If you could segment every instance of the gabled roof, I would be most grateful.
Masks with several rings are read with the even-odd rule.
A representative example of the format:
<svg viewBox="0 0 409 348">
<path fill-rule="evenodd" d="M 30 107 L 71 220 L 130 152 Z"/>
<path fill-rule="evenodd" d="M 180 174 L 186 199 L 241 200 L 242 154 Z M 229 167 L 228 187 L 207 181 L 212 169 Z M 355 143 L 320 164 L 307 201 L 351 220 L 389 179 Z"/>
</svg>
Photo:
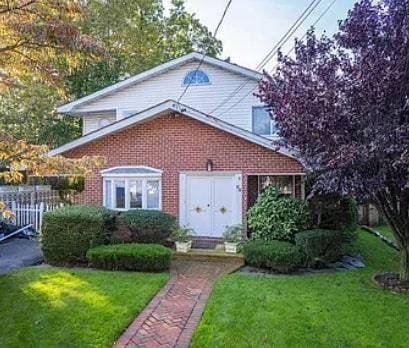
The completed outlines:
<svg viewBox="0 0 409 348">
<path fill-rule="evenodd" d="M 80 146 L 91 142 L 113 133 L 121 131 L 137 124 L 142 123 L 170 112 L 174 112 L 182 114 L 241 138 L 292 158 L 296 159 L 294 155 L 288 150 L 282 148 L 278 150 L 271 142 L 271 140 L 248 131 L 209 115 L 183 104 L 177 102 L 173 100 L 168 100 L 135 114 L 89 133 L 75 140 L 50 151 L 48 156 L 54 156 L 68 151 Z"/>
<path fill-rule="evenodd" d="M 241 75 L 248 78 L 256 80 L 260 80 L 263 76 L 259 72 L 209 56 L 203 56 L 201 53 L 193 52 L 178 58 L 177 58 L 133 76 L 117 83 L 102 89 L 94 93 L 61 106 L 57 108 L 57 111 L 61 113 L 72 113 L 79 106 L 107 95 L 118 91 L 122 89 L 146 80 L 170 70 L 194 61 L 200 62 L 203 58 L 203 62 Z"/>
</svg>

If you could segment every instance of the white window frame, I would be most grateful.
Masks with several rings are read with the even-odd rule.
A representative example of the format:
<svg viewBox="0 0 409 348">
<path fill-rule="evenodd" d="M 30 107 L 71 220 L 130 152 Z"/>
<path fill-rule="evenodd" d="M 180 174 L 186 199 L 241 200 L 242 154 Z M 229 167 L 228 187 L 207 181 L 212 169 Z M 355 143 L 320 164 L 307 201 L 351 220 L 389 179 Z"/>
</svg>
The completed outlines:
<svg viewBox="0 0 409 348">
<path fill-rule="evenodd" d="M 115 167 L 100 171 L 103 177 L 103 204 L 106 208 L 117 211 L 123 211 L 143 209 L 150 210 L 162 210 L 162 180 L 161 176 L 162 172 L 153 168 L 144 166 L 126 166 L 126 168 L 142 168 L 154 170 L 155 173 L 144 174 L 126 173 L 109 173 L 112 169 L 123 168 L 121 167 Z M 142 181 L 142 208 L 130 208 L 130 181 Z M 159 200 L 157 208 L 147 208 L 147 181 L 158 181 Z M 115 182 L 118 182 L 122 180 L 125 184 L 125 208 L 116 208 L 116 201 Z M 107 180 L 111 182 L 110 188 L 111 190 L 111 206 L 107 204 L 106 184 Z"/>
<path fill-rule="evenodd" d="M 296 197 L 295 185 L 296 181 L 295 179 L 296 177 L 295 175 L 279 174 L 264 174 L 262 175 L 258 175 L 258 194 L 262 193 L 261 192 L 261 177 L 267 176 L 268 177 L 287 177 L 291 179 L 291 194 L 288 195 L 294 198 Z"/>
<path fill-rule="evenodd" d="M 251 128 L 253 133 L 264 137 L 273 138 L 278 137 L 277 131 L 273 133 L 273 129 L 276 126 L 274 121 L 269 116 L 270 126 L 270 133 L 266 134 L 258 134 L 254 132 L 254 109 L 259 108 L 265 108 L 265 105 L 253 105 L 251 109 Z"/>
<path fill-rule="evenodd" d="M 185 78 L 186 80 L 187 75 L 191 73 L 196 71 L 196 69 L 192 70 L 189 70 L 184 76 L 182 80 L 181 86 L 184 87 L 185 87 L 188 85 L 192 87 L 198 86 L 202 86 L 211 85 L 211 79 L 209 74 L 203 70 L 201 69 L 198 70 L 206 75 L 209 81 L 210 82 L 193 83 L 195 82 L 188 83 L 184 83 Z"/>
</svg>

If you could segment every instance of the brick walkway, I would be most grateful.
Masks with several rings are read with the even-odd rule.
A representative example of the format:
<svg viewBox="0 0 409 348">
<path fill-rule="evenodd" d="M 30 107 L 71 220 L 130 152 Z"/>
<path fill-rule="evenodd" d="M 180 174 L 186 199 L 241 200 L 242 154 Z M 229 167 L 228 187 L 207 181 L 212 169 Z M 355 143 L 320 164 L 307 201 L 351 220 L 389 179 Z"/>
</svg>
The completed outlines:
<svg viewBox="0 0 409 348">
<path fill-rule="evenodd" d="M 171 278 L 144 310 L 134 321 L 116 342 L 115 347 L 142 347 L 146 348 L 161 347 L 188 347 L 194 330 L 200 320 L 201 316 L 215 280 L 223 273 L 228 273 L 238 268 L 238 264 L 230 263 L 183 261 L 178 260 L 173 262 L 171 270 Z"/>
</svg>

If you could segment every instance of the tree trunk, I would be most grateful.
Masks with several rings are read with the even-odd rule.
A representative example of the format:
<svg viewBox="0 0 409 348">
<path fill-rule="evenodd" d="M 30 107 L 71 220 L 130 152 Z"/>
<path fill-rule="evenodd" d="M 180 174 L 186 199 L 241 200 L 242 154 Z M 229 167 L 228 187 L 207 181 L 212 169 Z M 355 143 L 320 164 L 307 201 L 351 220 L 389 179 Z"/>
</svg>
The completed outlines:
<svg viewBox="0 0 409 348">
<path fill-rule="evenodd" d="M 401 246 L 400 251 L 400 280 L 403 282 L 409 282 L 409 246 L 405 245 L 407 246 Z"/>
<path fill-rule="evenodd" d="M 407 202 L 407 193 L 406 191 L 399 196 L 392 196 L 387 192 L 378 192 L 374 197 L 377 208 L 381 211 L 392 230 L 400 249 L 400 280 L 403 282 L 409 282 L 409 214 Z"/>
</svg>

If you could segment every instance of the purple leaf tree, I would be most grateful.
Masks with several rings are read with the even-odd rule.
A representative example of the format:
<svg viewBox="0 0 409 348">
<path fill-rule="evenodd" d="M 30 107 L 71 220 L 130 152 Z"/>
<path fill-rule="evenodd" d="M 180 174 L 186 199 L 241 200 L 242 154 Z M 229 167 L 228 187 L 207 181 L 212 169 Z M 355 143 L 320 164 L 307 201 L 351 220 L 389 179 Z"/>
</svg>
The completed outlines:
<svg viewBox="0 0 409 348">
<path fill-rule="evenodd" d="M 266 73 L 257 94 L 270 109 L 271 117 L 278 123 L 281 138 L 277 145 L 294 148 L 307 167 L 319 175 L 312 193 L 338 192 L 342 194 L 351 193 L 375 203 L 382 212 L 393 230 L 401 251 L 401 264 L 400 275 L 401 281 L 409 281 L 409 0 L 360 0 L 352 9 L 345 20 L 340 22 L 339 31 L 331 37 L 326 36 L 318 37 L 312 28 L 303 42 L 296 41 L 294 58 L 279 54 L 279 67 L 273 75 Z"/>
</svg>

